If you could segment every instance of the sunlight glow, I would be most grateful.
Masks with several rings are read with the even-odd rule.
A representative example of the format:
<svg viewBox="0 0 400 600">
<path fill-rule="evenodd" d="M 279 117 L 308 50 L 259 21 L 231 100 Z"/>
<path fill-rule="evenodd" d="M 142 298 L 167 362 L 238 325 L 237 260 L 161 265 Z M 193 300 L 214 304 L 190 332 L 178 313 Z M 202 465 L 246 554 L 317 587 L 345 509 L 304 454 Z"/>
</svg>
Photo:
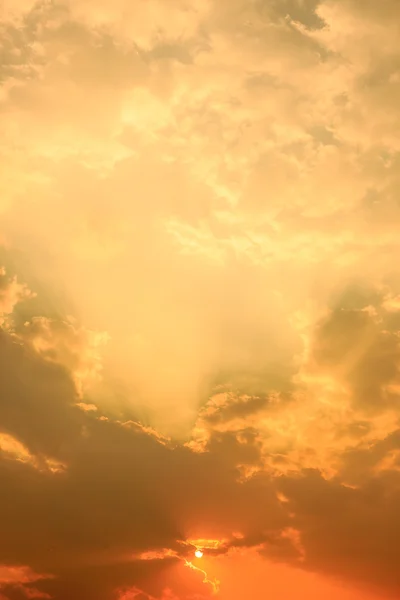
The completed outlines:
<svg viewBox="0 0 400 600">
<path fill-rule="evenodd" d="M 200 573 L 204 576 L 203 581 L 203 583 L 208 584 L 212 587 L 212 592 L 216 595 L 219 591 L 219 586 L 220 584 L 219 580 L 215 579 L 210 579 L 205 571 L 197 567 L 190 562 L 186 560 L 185 561 L 185 566 L 195 571 Z"/>
</svg>

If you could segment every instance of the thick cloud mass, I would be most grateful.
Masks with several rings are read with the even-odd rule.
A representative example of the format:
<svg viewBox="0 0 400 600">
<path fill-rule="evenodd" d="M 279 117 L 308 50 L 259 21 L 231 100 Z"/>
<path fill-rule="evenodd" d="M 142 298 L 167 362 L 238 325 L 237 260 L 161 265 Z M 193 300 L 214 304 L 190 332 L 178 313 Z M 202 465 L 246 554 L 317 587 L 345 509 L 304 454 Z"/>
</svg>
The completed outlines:
<svg viewBox="0 0 400 600">
<path fill-rule="evenodd" d="M 52 598 L 60 600 L 197 600 L 218 592 L 223 600 L 300 597 L 355 600 L 400 597 L 398 569 L 400 441 L 400 279 L 398 274 L 400 205 L 400 65 L 398 0 L 113 0 L 4 0 L 0 12 L 0 599 Z M 197 546 L 205 551 L 202 559 L 193 559 Z"/>
</svg>

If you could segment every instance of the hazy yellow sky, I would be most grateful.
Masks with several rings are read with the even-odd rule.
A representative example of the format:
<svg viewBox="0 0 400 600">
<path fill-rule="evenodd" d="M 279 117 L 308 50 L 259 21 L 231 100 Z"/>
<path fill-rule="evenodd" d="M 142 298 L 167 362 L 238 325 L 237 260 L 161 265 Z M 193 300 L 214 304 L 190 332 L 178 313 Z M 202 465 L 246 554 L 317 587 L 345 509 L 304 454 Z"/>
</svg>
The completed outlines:
<svg viewBox="0 0 400 600">
<path fill-rule="evenodd" d="M 216 594 L 223 600 L 387 600 L 399 597 L 400 471 L 400 2 L 391 0 L 0 0 L 0 599 L 109 600 L 205 600 Z"/>
</svg>

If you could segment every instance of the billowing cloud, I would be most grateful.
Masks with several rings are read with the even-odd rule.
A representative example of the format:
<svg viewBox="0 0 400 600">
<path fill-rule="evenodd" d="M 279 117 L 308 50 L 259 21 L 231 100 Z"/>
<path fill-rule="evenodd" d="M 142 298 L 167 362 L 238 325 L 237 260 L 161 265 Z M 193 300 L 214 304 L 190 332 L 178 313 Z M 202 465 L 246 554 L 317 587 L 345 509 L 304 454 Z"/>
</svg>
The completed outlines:
<svg viewBox="0 0 400 600">
<path fill-rule="evenodd" d="M 12 314 L 16 304 L 25 298 L 29 298 L 33 295 L 29 290 L 26 285 L 19 283 L 16 276 L 12 278 L 8 278 L 5 268 L 1 266 L 0 271 L 0 325 L 4 327 L 7 323 L 7 318 Z"/>
<path fill-rule="evenodd" d="M 377 600 L 400 595 L 397 556 L 400 455 L 399 436 L 400 280 L 398 275 L 400 54 L 398 46 L 398 0 L 285 0 L 221 0 L 115 0 L 3 1 L 0 11 L 0 449 L 0 595 L 8 600 L 39 597 L 60 600 L 195 600 L 218 592 L 222 600 L 294 596 Z"/>
</svg>

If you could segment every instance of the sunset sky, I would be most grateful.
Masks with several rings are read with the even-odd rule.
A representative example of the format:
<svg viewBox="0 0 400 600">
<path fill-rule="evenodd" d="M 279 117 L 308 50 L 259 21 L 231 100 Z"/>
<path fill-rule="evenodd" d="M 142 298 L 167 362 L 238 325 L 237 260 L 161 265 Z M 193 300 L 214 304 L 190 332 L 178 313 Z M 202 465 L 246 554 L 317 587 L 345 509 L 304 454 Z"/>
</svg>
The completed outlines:
<svg viewBox="0 0 400 600">
<path fill-rule="evenodd" d="M 394 600 L 400 593 L 400 0 L 0 0 L 0 600 Z"/>
</svg>

